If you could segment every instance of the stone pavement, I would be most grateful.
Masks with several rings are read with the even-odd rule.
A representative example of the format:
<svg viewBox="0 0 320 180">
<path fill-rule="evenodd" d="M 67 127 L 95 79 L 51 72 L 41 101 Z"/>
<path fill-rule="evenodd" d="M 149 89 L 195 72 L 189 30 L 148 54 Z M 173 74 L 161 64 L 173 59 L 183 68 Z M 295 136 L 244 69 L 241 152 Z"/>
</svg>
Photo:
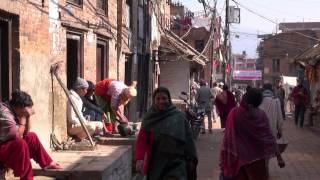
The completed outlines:
<svg viewBox="0 0 320 180">
<path fill-rule="evenodd" d="M 50 154 L 54 160 L 60 163 L 64 168 L 60 170 L 42 170 L 37 164 L 33 164 L 33 168 L 35 176 L 52 176 L 61 179 L 88 180 L 100 180 L 104 179 L 127 180 L 131 179 L 132 173 L 131 175 L 132 162 L 131 164 L 132 156 L 132 150 L 131 146 L 98 146 L 97 150 L 93 151 L 69 151 L 51 152 Z M 43 177 L 39 178 L 37 179 L 42 179 Z"/>
<path fill-rule="evenodd" d="M 301 128 L 295 126 L 290 115 L 284 123 L 284 136 L 288 139 L 289 143 L 288 147 L 283 154 L 283 157 L 286 163 L 286 168 L 280 169 L 277 165 L 276 159 L 272 159 L 270 162 L 270 180 L 320 180 L 320 131 L 311 129 L 307 127 Z M 199 158 L 198 173 L 198 180 L 218 180 L 220 171 L 218 166 L 219 160 L 219 150 L 221 141 L 223 134 L 219 127 L 219 122 L 213 124 L 215 129 L 213 134 L 205 134 L 200 136 L 198 141 L 197 141 Z"/>
</svg>

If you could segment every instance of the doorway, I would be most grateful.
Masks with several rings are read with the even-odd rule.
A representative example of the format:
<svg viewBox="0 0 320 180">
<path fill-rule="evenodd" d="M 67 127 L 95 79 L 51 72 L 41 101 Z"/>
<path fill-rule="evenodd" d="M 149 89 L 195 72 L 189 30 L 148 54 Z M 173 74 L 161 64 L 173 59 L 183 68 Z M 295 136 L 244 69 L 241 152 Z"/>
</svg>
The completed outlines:
<svg viewBox="0 0 320 180">
<path fill-rule="evenodd" d="M 97 82 L 102 80 L 107 77 L 108 77 L 108 72 L 109 68 L 108 67 L 108 44 L 106 40 L 98 39 L 97 43 L 96 56 L 96 80 Z"/>
<path fill-rule="evenodd" d="M 0 10 L 0 101 L 8 101 L 10 97 L 12 89 L 19 89 L 20 87 L 19 81 L 20 69 L 20 54 L 19 47 L 20 49 L 19 42 L 19 16 L 14 15 Z"/>
<path fill-rule="evenodd" d="M 71 89 L 73 84 L 75 81 L 77 77 L 83 77 L 83 41 L 82 34 L 78 33 L 68 32 L 67 35 L 67 89 Z"/>
</svg>

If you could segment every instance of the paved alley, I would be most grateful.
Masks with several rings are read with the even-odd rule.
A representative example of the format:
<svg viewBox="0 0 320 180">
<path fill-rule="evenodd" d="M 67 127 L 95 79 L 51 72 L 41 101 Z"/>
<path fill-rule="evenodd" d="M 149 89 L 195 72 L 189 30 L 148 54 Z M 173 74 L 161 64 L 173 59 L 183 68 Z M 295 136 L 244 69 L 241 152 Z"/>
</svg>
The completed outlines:
<svg viewBox="0 0 320 180">
<path fill-rule="evenodd" d="M 270 163 L 270 172 L 271 180 L 320 180 L 320 133 L 307 127 L 303 128 L 299 128 L 294 125 L 293 120 L 289 117 L 284 123 L 284 136 L 288 139 L 289 143 L 287 150 L 284 152 L 283 157 L 286 163 L 286 168 L 280 169 L 277 165 L 276 159 L 272 159 Z M 199 160 L 198 173 L 198 180 L 219 180 L 219 169 L 218 165 L 219 161 L 219 150 L 221 141 L 223 134 L 219 128 L 219 124 L 215 123 L 214 127 L 216 128 L 213 134 L 205 134 L 201 136 L 197 143 L 198 147 Z"/>
</svg>

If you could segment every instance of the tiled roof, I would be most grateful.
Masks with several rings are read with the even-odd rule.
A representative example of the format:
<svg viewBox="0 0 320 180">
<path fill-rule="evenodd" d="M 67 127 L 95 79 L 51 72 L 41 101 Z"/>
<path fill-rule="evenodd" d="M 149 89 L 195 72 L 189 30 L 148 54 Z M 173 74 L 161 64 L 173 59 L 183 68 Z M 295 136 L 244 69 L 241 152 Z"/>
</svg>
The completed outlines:
<svg viewBox="0 0 320 180">
<path fill-rule="evenodd" d="M 315 60 L 319 58 L 320 58 L 320 44 L 317 44 L 312 47 L 308 49 L 296 57 L 295 59 L 299 61 L 306 61 Z"/>
</svg>

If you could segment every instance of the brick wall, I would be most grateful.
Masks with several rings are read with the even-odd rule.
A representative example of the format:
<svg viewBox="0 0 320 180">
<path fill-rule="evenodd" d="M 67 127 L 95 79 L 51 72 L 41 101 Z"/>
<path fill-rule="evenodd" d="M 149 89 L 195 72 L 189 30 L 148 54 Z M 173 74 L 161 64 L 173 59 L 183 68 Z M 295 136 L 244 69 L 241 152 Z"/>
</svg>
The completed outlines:
<svg viewBox="0 0 320 180">
<path fill-rule="evenodd" d="M 13 33 L 13 42 L 16 49 L 13 49 L 13 88 L 20 88 L 28 93 L 32 96 L 34 103 L 34 107 L 36 114 L 32 117 L 31 124 L 31 130 L 39 134 L 40 140 L 44 143 L 45 147 L 49 148 L 49 134 L 51 131 L 51 125 L 52 115 L 50 111 L 50 75 L 49 71 L 51 67 L 47 65 L 51 63 L 48 57 L 49 52 L 48 31 L 48 7 L 46 3 L 42 4 L 41 0 L 25 1 L 17 1 L 3 0 L 0 2 L 1 16 L 8 13 L 16 15 L 16 20 L 18 20 L 17 26 L 15 27 L 17 31 Z"/>
<path fill-rule="evenodd" d="M 96 49 L 98 36 L 108 40 L 109 50 L 108 58 L 109 62 L 109 77 L 113 78 L 117 78 L 117 0 L 108 0 L 108 8 L 107 15 L 98 14 L 95 10 L 96 0 L 88 1 L 82 1 L 85 3 L 80 7 L 66 3 L 66 0 L 56 0 L 46 1 L 38 0 L 20 1 L 2 0 L 0 3 L 0 14 L 6 12 L 17 15 L 19 21 L 18 34 L 13 40 L 17 44 L 17 48 L 13 49 L 13 75 L 14 88 L 20 88 L 30 93 L 34 101 L 34 108 L 36 112 L 31 122 L 32 130 L 39 134 L 40 139 L 46 148 L 49 148 L 50 138 L 50 134 L 53 130 L 58 138 L 62 140 L 66 138 L 66 104 L 67 98 L 59 85 L 55 79 L 53 79 L 53 88 L 50 73 L 50 65 L 55 62 L 62 61 L 62 65 L 59 74 L 63 82 L 66 83 L 67 76 L 66 69 L 66 35 L 68 30 L 74 30 L 82 33 L 83 41 L 83 46 L 84 78 L 96 82 Z M 120 54 L 119 69 L 120 79 L 124 79 L 124 54 Z"/>
<path fill-rule="evenodd" d="M 210 32 L 205 29 L 205 27 L 201 27 L 199 28 L 192 28 L 188 36 L 187 36 L 183 39 L 190 45 L 194 48 L 196 47 L 195 44 L 196 40 L 204 40 L 204 48 L 206 45 L 210 37 Z M 202 74 L 204 76 L 200 78 L 204 79 L 207 82 L 209 83 L 210 81 L 212 72 L 211 71 L 212 64 L 211 63 L 213 60 L 213 48 L 211 43 L 210 46 L 209 44 L 206 51 L 203 55 L 207 57 L 208 59 L 208 63 L 204 66 Z M 212 77 L 213 79 L 214 81 L 214 77 Z M 214 73 L 214 70 L 213 71 Z"/>
<path fill-rule="evenodd" d="M 264 71 L 263 74 L 265 82 L 269 82 L 273 83 L 276 78 L 279 78 L 280 75 L 291 76 L 296 76 L 296 68 L 292 63 L 295 57 L 306 49 L 314 45 L 317 42 L 314 40 L 298 34 L 294 32 L 289 32 L 285 33 L 281 33 L 271 37 L 263 41 L 260 45 L 259 60 L 263 62 Z M 279 71 L 273 71 L 273 59 L 280 59 L 280 67 Z M 310 30 L 300 31 L 300 33 L 313 37 L 317 37 L 315 32 Z"/>
</svg>

